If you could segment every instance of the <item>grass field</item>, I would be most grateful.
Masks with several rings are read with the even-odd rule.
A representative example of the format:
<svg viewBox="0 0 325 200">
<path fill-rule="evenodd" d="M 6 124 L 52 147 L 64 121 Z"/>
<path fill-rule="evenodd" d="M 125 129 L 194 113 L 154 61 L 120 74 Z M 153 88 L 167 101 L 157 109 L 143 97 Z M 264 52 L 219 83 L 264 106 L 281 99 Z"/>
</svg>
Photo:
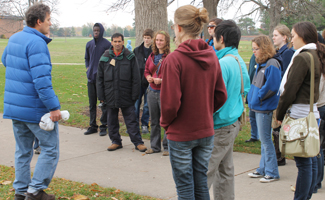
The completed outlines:
<svg viewBox="0 0 325 200">
<path fill-rule="evenodd" d="M 86 72 L 84 64 L 85 44 L 93 38 L 54 38 L 52 42 L 48 45 L 51 55 L 52 63 L 83 63 L 80 65 L 61 65 L 53 64 L 52 74 L 53 80 L 53 87 L 60 100 L 61 106 L 61 110 L 68 110 L 70 113 L 70 119 L 65 122 L 61 122 L 60 124 L 82 128 L 88 127 L 89 121 L 89 117 L 87 116 L 88 108 L 87 83 Z M 80 191 L 89 197 L 96 195 L 96 191 L 102 191 L 103 196 L 95 199 L 113 199 L 112 197 L 119 199 L 154 199 L 149 197 L 144 197 L 130 193 L 116 192 L 115 188 L 104 188 L 94 185 L 87 185 L 70 181 L 63 179 L 54 179 L 55 184 L 50 184 L 51 193 L 60 192 L 60 196 L 63 196 L 71 198 L 75 191 Z M 260 154 L 260 142 L 250 143 L 244 141 L 250 138 L 250 124 L 248 123 L 239 134 L 235 141 L 234 151 Z M 247 41 L 241 41 L 239 47 L 239 52 L 245 62 L 248 62 L 252 54 L 251 47 L 251 42 Z M 0 166 L 0 184 L 6 180 L 14 181 L 14 169 L 3 166 Z M 3 104 L 5 80 L 5 68 L 0 64 L 0 112 L 3 112 Z M 7 186 L 0 187 L 0 199 L 12 199 L 14 193 L 11 189 L 12 183 Z M 0 55 L 2 55 L 4 49 L 7 44 L 8 40 L 4 39 L 0 39 Z M 127 135 L 125 132 L 126 128 L 121 124 L 120 134 Z M 150 135 L 148 134 L 142 136 L 145 139 L 150 139 Z M 133 49 L 135 43 L 135 39 L 131 37 Z M 172 52 L 175 48 L 175 44 L 171 44 Z M 80 136 L 83 135 L 84 130 L 80 130 Z M 54 186 L 51 185 L 58 185 L 58 187 Z"/>
</svg>

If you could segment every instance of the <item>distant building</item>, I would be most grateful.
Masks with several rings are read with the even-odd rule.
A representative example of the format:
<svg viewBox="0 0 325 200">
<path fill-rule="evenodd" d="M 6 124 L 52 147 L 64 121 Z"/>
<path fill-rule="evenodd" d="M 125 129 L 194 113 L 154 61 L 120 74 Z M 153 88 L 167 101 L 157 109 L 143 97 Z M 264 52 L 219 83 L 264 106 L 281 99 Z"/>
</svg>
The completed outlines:
<svg viewBox="0 0 325 200">
<path fill-rule="evenodd" d="M 5 38 L 9 38 L 11 36 L 15 33 L 23 30 L 24 24 L 24 18 L 19 16 L 0 16 L 0 37 L 3 37 L 4 34 Z"/>
</svg>

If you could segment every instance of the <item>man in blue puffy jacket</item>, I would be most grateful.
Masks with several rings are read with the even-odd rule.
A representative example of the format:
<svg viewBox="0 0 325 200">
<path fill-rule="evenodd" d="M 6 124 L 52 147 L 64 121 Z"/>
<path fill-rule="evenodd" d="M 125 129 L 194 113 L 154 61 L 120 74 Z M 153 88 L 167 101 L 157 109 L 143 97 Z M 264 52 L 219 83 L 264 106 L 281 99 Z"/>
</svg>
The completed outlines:
<svg viewBox="0 0 325 200">
<path fill-rule="evenodd" d="M 43 4 L 35 4 L 26 11 L 25 16 L 27 25 L 22 31 L 11 36 L 2 56 L 2 62 L 6 68 L 6 74 L 4 100 L 4 111 L 3 118 L 12 119 L 14 136 L 16 141 L 15 162 L 15 180 L 13 184 L 15 191 L 15 200 L 24 200 L 26 195 L 26 200 L 55 200 L 55 195 L 46 194 L 43 190 L 47 188 L 55 172 L 59 157 L 59 134 L 57 121 L 61 119 L 60 106 L 58 98 L 53 90 L 51 72 L 52 68 L 50 55 L 47 44 L 52 40 L 44 35 L 49 34 L 51 24 L 50 17 L 50 8 Z M 33 144 L 35 137 L 39 140 L 39 144 L 42 150 L 35 167 L 32 179 L 31 174 L 30 164 L 33 154 Z M 53 131 L 47 131 L 40 129 L 39 124 L 42 116 L 50 111 L 50 118 L 55 124 Z"/>
<path fill-rule="evenodd" d="M 88 130 L 83 134 L 87 135 L 99 132 L 98 131 L 98 126 L 96 121 L 97 105 L 98 100 L 97 97 L 97 93 L 96 80 L 97 72 L 99 61 L 101 57 L 106 50 L 110 48 L 111 44 L 108 40 L 103 37 L 105 31 L 103 26 L 99 23 L 95 23 L 93 27 L 93 40 L 89 41 L 86 46 L 85 59 L 85 66 L 86 64 L 88 82 L 87 83 L 89 103 L 90 121 Z M 99 135 L 104 137 L 107 133 L 107 109 L 105 104 L 102 104 L 101 108 L 102 112 L 102 115 L 100 119 L 101 124 L 100 127 L 100 131 Z"/>
</svg>

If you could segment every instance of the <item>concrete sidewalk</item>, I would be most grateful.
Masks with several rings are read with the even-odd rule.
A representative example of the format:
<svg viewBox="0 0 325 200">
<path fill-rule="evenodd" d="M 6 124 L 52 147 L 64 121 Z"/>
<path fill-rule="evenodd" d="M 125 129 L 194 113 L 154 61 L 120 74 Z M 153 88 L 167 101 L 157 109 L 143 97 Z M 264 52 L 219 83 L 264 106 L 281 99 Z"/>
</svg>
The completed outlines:
<svg viewBox="0 0 325 200">
<path fill-rule="evenodd" d="M 109 153 L 106 149 L 111 143 L 108 136 L 101 137 L 97 134 L 88 135 L 88 136 L 83 135 L 84 130 L 77 128 L 64 126 L 60 126 L 60 160 L 56 171 L 55 176 L 76 181 L 84 182 L 89 184 L 96 183 L 104 187 L 113 187 L 125 191 L 165 199 L 177 199 L 175 185 L 173 180 L 169 158 L 162 156 L 162 153 L 147 155 L 136 150 L 128 137 L 123 137 L 123 148 Z M 235 196 L 237 200 L 280 200 L 293 199 L 293 193 L 290 189 L 290 186 L 295 184 L 297 169 L 294 161 L 288 160 L 286 166 L 279 167 L 281 179 L 278 181 L 270 183 L 260 183 L 258 179 L 252 179 L 247 176 L 248 172 L 253 172 L 259 165 L 260 155 L 241 153 L 234 153 L 235 175 Z M 11 120 L 3 119 L 1 113 L 0 118 L 0 165 L 14 166 L 14 160 L 15 142 L 12 129 L 12 124 Z M 313 200 L 320 200 L 325 198 L 325 189 L 323 188 L 313 195 Z M 35 155 L 31 164 L 33 169 L 37 160 L 37 155 Z M 149 147 L 149 141 L 145 140 L 145 145 Z"/>
</svg>

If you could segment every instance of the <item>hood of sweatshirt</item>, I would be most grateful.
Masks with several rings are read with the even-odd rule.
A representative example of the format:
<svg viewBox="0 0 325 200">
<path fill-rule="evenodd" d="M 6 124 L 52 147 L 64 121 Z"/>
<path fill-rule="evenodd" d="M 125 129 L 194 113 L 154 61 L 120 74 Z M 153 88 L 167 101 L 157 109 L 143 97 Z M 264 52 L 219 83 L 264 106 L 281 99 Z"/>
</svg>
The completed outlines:
<svg viewBox="0 0 325 200">
<path fill-rule="evenodd" d="M 211 57 L 216 56 L 216 54 L 212 47 L 207 44 L 204 40 L 200 39 L 190 39 L 180 44 L 178 48 L 174 51 L 177 51 L 185 55 L 191 59 L 195 60 L 199 65 L 199 66 L 205 70 L 212 66 L 215 66 L 214 61 L 215 63 L 215 59 L 211 59 Z"/>
<path fill-rule="evenodd" d="M 95 22 L 94 27 L 97 26 L 101 27 L 100 28 L 100 30 L 99 37 L 96 39 L 98 39 L 97 42 L 94 43 L 96 43 L 101 40 L 103 39 L 103 37 L 105 30 L 102 24 L 100 23 L 96 23 Z M 94 39 L 94 34 L 93 36 L 94 40 L 96 41 L 95 37 Z"/>
</svg>

